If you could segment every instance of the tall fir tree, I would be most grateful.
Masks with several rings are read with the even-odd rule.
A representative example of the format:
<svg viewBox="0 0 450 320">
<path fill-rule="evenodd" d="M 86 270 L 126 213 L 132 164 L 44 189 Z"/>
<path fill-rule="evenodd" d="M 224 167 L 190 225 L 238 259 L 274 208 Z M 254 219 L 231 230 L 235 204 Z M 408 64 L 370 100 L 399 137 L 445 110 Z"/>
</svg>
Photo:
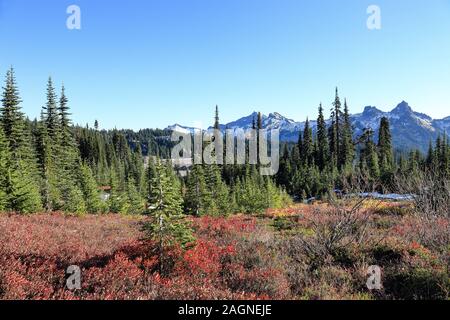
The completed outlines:
<svg viewBox="0 0 450 320">
<path fill-rule="evenodd" d="M 214 128 L 215 130 L 219 130 L 220 128 L 219 111 L 218 105 L 216 105 L 215 114 Z"/>
<path fill-rule="evenodd" d="M 338 92 L 338 88 L 336 88 L 335 99 L 333 103 L 333 107 L 331 111 L 331 125 L 329 129 L 329 135 L 330 155 L 330 159 L 335 166 L 339 167 L 339 162 L 340 149 L 341 145 L 340 144 L 342 132 L 341 131 L 341 104 Z"/>
<path fill-rule="evenodd" d="M 313 164 L 313 155 L 314 147 L 313 142 L 312 129 L 310 128 L 309 121 L 310 120 L 306 119 L 305 126 L 303 134 L 303 139 L 301 144 L 300 155 L 301 160 L 302 164 L 303 165 L 307 167 Z"/>
<path fill-rule="evenodd" d="M 353 131 L 350 116 L 346 98 L 344 104 L 343 123 L 342 127 L 342 131 L 340 145 L 341 145 L 340 150 L 339 162 L 340 168 L 347 172 L 351 172 L 354 159 L 355 155 L 355 150 L 353 142 Z"/>
<path fill-rule="evenodd" d="M 127 186 L 127 197 L 128 195 L 126 210 L 125 210 L 127 214 L 142 214 L 144 211 L 144 203 L 143 199 L 141 195 L 138 191 L 136 187 L 136 183 L 134 179 L 132 177 L 128 179 Z"/>
<path fill-rule="evenodd" d="M 54 143 L 59 142 L 59 136 L 61 127 L 60 126 L 61 121 L 60 120 L 58 112 L 57 97 L 53 84 L 52 78 L 49 77 L 47 85 L 47 100 L 46 104 L 43 109 L 44 111 L 44 117 L 49 137 L 51 138 Z"/>
<path fill-rule="evenodd" d="M 117 172 L 120 171 L 120 166 L 116 165 L 110 171 L 110 180 L 109 178 L 110 194 L 107 203 L 109 211 L 112 213 L 127 213 L 127 198 L 126 194 L 120 185 Z"/>
<path fill-rule="evenodd" d="M 82 192 L 77 178 L 81 169 L 80 165 L 81 163 L 79 152 L 72 130 L 71 125 L 69 101 L 66 95 L 64 86 L 62 86 L 60 99 L 57 109 L 59 124 L 60 135 L 58 148 L 53 148 L 53 152 L 57 152 L 55 159 L 58 167 L 57 173 L 59 173 L 57 184 L 58 187 L 61 191 L 61 209 L 67 212 L 78 213 L 85 211 L 85 205 Z"/>
<path fill-rule="evenodd" d="M 41 112 L 41 120 L 38 124 L 37 130 L 36 147 L 37 160 L 41 178 L 41 188 L 42 202 L 45 210 L 48 212 L 53 210 L 53 206 L 51 196 L 52 190 L 51 181 L 53 172 L 52 171 L 54 166 L 52 154 L 51 145 L 50 139 L 47 132 L 47 128 L 44 121 L 43 115 Z"/>
<path fill-rule="evenodd" d="M 0 212 L 3 212 L 7 210 L 8 206 L 7 184 L 7 178 L 9 175 L 9 164 L 10 160 L 9 147 L 5 136 L 3 132 L 3 128 L 0 127 Z"/>
<path fill-rule="evenodd" d="M 91 169 L 88 165 L 82 163 L 79 178 L 81 189 L 83 193 L 85 203 L 87 212 L 95 214 L 102 212 L 104 207 L 101 201 L 98 186 Z"/>
<path fill-rule="evenodd" d="M 364 134 L 364 144 L 360 154 L 360 169 L 361 171 L 373 185 L 373 183 L 378 181 L 380 174 L 379 161 L 377 152 L 375 144 L 373 138 L 374 133 L 372 129 L 367 129 Z"/>
<path fill-rule="evenodd" d="M 7 71 L 5 85 L 3 88 L 2 101 L 2 107 L 0 108 L 1 116 L 1 122 L 5 136 L 8 142 L 8 145 L 13 157 L 18 161 L 23 155 L 23 147 L 26 142 L 24 118 L 20 105 L 21 102 L 15 77 L 14 69 L 12 67 Z"/>
<path fill-rule="evenodd" d="M 394 155 L 392 143 L 392 136 L 391 136 L 389 120 L 385 117 L 383 117 L 380 122 L 379 134 L 377 147 L 380 167 L 381 181 L 383 185 L 388 186 L 392 181 L 395 168 L 394 167 Z"/>
<path fill-rule="evenodd" d="M 329 157 L 329 145 L 327 131 L 326 123 L 324 118 L 322 104 L 320 104 L 319 109 L 319 113 L 317 121 L 317 141 L 318 145 L 317 164 L 319 166 L 320 170 L 324 170 L 327 165 Z"/>
<path fill-rule="evenodd" d="M 31 144 L 31 134 L 25 124 L 25 120 L 20 105 L 21 101 L 15 77 L 14 69 L 10 68 L 7 73 L 2 96 L 2 106 L 0 109 L 0 123 L 3 129 L 10 156 L 8 165 L 9 171 L 6 180 L 6 191 L 8 198 L 7 210 L 25 213 L 35 212 L 42 209 L 41 205 L 39 187 L 37 180 L 38 175 L 37 171 L 34 151 Z"/>
<path fill-rule="evenodd" d="M 198 164 L 193 166 L 192 170 L 188 173 L 186 188 L 187 188 L 185 196 L 185 206 L 188 213 L 198 216 L 207 214 L 210 207 L 212 207 L 212 203 L 213 201 L 211 191 L 207 188 L 206 184 L 204 171 L 203 166 Z"/>
</svg>

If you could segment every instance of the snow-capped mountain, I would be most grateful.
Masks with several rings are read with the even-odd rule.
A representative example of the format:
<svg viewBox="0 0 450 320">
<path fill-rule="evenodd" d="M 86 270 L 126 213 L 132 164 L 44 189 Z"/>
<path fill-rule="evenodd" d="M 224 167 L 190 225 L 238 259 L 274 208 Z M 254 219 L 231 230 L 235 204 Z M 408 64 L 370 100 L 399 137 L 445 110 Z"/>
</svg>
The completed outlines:
<svg viewBox="0 0 450 320">
<path fill-rule="evenodd" d="M 433 126 L 439 128 L 441 132 L 445 132 L 448 134 L 450 134 L 450 116 L 443 119 L 437 120 L 433 120 L 432 123 Z"/>
<path fill-rule="evenodd" d="M 168 126 L 166 129 L 171 131 L 175 131 L 183 134 L 192 133 L 193 133 L 196 128 L 184 126 L 178 124 L 174 124 L 175 125 Z"/>
<path fill-rule="evenodd" d="M 429 142 L 435 140 L 439 134 L 450 133 L 450 116 L 446 118 L 434 120 L 426 114 L 416 112 L 411 108 L 407 102 L 403 101 L 389 112 L 384 112 L 373 106 L 369 106 L 365 107 L 362 113 L 352 115 L 351 118 L 355 136 L 359 136 L 366 128 L 372 128 L 377 135 L 381 118 L 386 116 L 389 120 L 395 148 L 399 150 L 419 149 L 425 152 L 428 147 Z M 268 115 L 262 115 L 262 119 L 263 127 L 267 129 L 280 129 L 280 136 L 282 141 L 291 142 L 296 142 L 299 136 L 299 132 L 304 129 L 305 122 L 296 122 L 275 112 Z M 232 122 L 220 125 L 221 130 L 238 128 L 247 129 L 252 127 L 253 123 L 257 118 L 257 112 L 254 112 L 249 115 Z M 182 132 L 189 132 L 195 128 L 186 127 L 178 125 L 175 125 L 167 128 L 172 130 L 176 129 Z M 317 123 L 315 120 L 310 121 L 310 125 L 315 132 Z M 328 119 L 327 124 L 331 123 Z"/>
<path fill-rule="evenodd" d="M 409 106 L 407 102 L 403 101 L 390 112 L 384 112 L 374 107 L 366 107 L 363 113 L 352 116 L 352 122 L 354 126 L 356 135 L 360 133 L 366 128 L 371 128 L 378 132 L 381 117 L 386 117 L 389 119 L 394 145 L 396 149 L 405 150 L 416 148 L 426 152 L 429 142 L 435 140 L 439 134 L 445 133 L 445 122 L 441 123 L 437 123 L 432 118 L 425 114 L 416 112 Z"/>
</svg>

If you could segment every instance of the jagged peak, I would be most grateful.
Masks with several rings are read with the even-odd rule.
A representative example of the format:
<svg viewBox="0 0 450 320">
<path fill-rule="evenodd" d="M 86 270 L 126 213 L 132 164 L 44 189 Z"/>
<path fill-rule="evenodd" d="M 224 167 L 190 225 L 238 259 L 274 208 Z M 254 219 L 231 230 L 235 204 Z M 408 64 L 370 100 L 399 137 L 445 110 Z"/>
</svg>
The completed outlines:
<svg viewBox="0 0 450 320">
<path fill-rule="evenodd" d="M 365 115 L 369 114 L 370 115 L 378 113 L 383 113 L 382 111 L 377 108 L 373 106 L 366 106 L 364 109 L 363 114 Z"/>
<path fill-rule="evenodd" d="M 403 101 L 397 105 L 391 112 L 396 113 L 412 113 L 413 111 L 412 109 L 406 101 Z"/>
</svg>

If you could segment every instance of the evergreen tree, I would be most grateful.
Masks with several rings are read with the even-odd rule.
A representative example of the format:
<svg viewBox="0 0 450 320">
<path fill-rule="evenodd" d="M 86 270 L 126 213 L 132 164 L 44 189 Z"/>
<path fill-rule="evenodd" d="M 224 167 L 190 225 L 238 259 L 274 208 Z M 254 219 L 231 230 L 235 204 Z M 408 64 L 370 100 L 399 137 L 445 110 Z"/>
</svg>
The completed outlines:
<svg viewBox="0 0 450 320">
<path fill-rule="evenodd" d="M 313 150 L 314 152 L 313 141 L 312 130 L 309 125 L 309 121 L 310 120 L 306 119 L 305 128 L 304 127 L 303 137 L 300 154 L 301 161 L 303 165 L 308 166 L 312 164 L 313 160 Z"/>
<path fill-rule="evenodd" d="M 34 150 L 32 149 L 30 133 L 25 125 L 25 120 L 21 110 L 20 104 L 21 100 L 19 94 L 13 69 L 11 68 L 7 73 L 2 96 L 2 106 L 0 109 L 0 122 L 3 129 L 5 138 L 9 151 L 8 174 L 4 181 L 5 185 L 5 189 L 8 199 L 7 209 L 11 211 L 15 211 L 23 213 L 35 212 L 41 210 L 41 205 L 39 191 L 39 187 L 36 181 L 37 175 Z"/>
<path fill-rule="evenodd" d="M 370 129 L 367 129 L 364 134 L 364 145 L 361 151 L 360 156 L 360 170 L 372 183 L 378 180 L 380 174 L 379 161 L 378 156 L 375 145 L 373 141 L 373 136 L 374 132 Z"/>
<path fill-rule="evenodd" d="M 69 99 L 66 97 L 64 85 L 61 90 L 61 94 L 57 111 L 58 115 L 60 135 L 59 139 L 60 145 L 51 151 L 56 153 L 54 159 L 57 166 L 55 173 L 58 174 L 56 185 L 61 192 L 61 209 L 67 212 L 78 213 L 85 211 L 85 206 L 82 192 L 77 177 L 79 174 L 81 160 L 74 136 L 71 128 L 70 109 L 68 105 Z M 51 97 L 48 97 L 48 103 L 50 103 Z"/>
<path fill-rule="evenodd" d="M 8 196 L 6 192 L 7 190 L 7 178 L 9 175 L 9 169 L 8 165 L 10 161 L 9 147 L 2 129 L 0 126 L 0 213 L 6 210 L 8 206 Z"/>
<path fill-rule="evenodd" d="M 435 152 L 433 146 L 431 139 L 429 143 L 428 150 L 426 160 L 426 164 L 428 169 L 430 169 L 435 168 L 437 163 L 436 160 Z"/>
<path fill-rule="evenodd" d="M 132 178 L 135 184 L 135 187 L 139 193 L 144 194 L 145 174 L 144 164 L 144 160 L 142 154 L 142 150 L 140 144 L 138 143 L 134 151 L 131 156 L 130 171 L 131 178 Z"/>
<path fill-rule="evenodd" d="M 280 165 L 278 173 L 276 176 L 277 180 L 277 183 L 285 188 L 289 191 L 291 190 L 291 183 L 290 185 L 292 171 L 291 167 L 289 150 L 287 144 L 284 145 L 284 146 L 282 155 L 280 159 Z"/>
<path fill-rule="evenodd" d="M 31 213 L 38 212 L 42 209 L 39 191 L 35 183 L 30 175 L 23 171 L 12 170 L 10 165 L 9 175 L 7 176 L 6 189 L 6 193 L 8 197 L 8 210 L 20 213 Z M 21 162 L 19 165 L 24 166 Z"/>
<path fill-rule="evenodd" d="M 262 116 L 261 112 L 258 112 L 257 116 L 256 127 L 257 132 L 256 133 L 256 140 L 257 158 L 257 164 L 259 167 L 261 163 L 260 150 L 260 138 L 261 140 L 260 134 L 260 130 L 262 130 L 263 129 Z"/>
<path fill-rule="evenodd" d="M 239 194 L 236 194 L 237 198 L 237 205 L 239 209 L 245 213 L 260 213 L 264 211 L 268 207 L 266 186 L 263 180 L 256 169 L 256 167 L 247 165 L 245 176 L 242 181 L 239 192 Z"/>
<path fill-rule="evenodd" d="M 8 145 L 13 157 L 18 161 L 21 157 L 23 152 L 22 148 L 26 140 L 25 133 L 25 127 L 23 115 L 20 105 L 21 101 L 18 90 L 15 77 L 14 69 L 11 67 L 8 71 L 6 76 L 5 85 L 3 88 L 2 101 L 2 107 L 0 108 L 1 116 L 0 118 L 3 129 Z"/>
<path fill-rule="evenodd" d="M 221 216 L 225 216 L 230 213 L 229 198 L 229 192 L 228 187 L 222 179 L 220 170 L 215 170 L 214 175 L 215 173 L 215 188 L 212 193 L 214 197 L 215 207 L 217 210 L 217 215 Z"/>
<path fill-rule="evenodd" d="M 343 124 L 342 128 L 342 132 L 340 144 L 341 143 L 339 160 L 341 168 L 348 172 L 352 170 L 352 166 L 355 155 L 353 140 L 353 131 L 347 102 L 345 99 L 344 105 Z"/>
<path fill-rule="evenodd" d="M 215 130 L 219 130 L 220 129 L 219 112 L 218 106 L 216 104 L 215 117 L 214 128 Z"/>
<path fill-rule="evenodd" d="M 227 208 L 226 203 L 228 199 L 228 191 L 221 177 L 220 169 L 217 165 L 213 164 L 211 165 L 205 165 L 204 169 L 204 173 L 206 188 L 207 191 L 204 192 L 204 206 L 205 214 L 215 216 L 222 215 L 226 215 Z"/>
<path fill-rule="evenodd" d="M 40 171 L 41 175 L 41 180 L 42 202 L 46 211 L 53 211 L 52 197 L 51 195 L 53 191 L 52 177 L 51 176 L 53 172 L 52 170 L 54 166 L 51 147 L 51 144 L 44 121 L 42 120 L 38 125 L 37 132 L 37 136 L 36 147 L 37 151 L 38 167 Z M 43 115 L 41 113 L 41 119 L 43 119 Z"/>
<path fill-rule="evenodd" d="M 44 112 L 45 121 L 49 137 L 53 140 L 51 141 L 55 143 L 59 142 L 60 126 L 61 120 L 60 122 L 57 103 L 57 98 L 51 77 L 49 77 L 47 85 L 47 99 L 46 106 L 43 108 Z"/>
<path fill-rule="evenodd" d="M 208 190 L 206 185 L 204 173 L 202 165 L 194 165 L 192 169 L 189 173 L 187 180 L 187 189 L 185 197 L 185 205 L 187 212 L 188 212 L 197 216 L 203 215 L 208 213 L 208 208 L 212 207 L 212 196 L 210 190 Z"/>
<path fill-rule="evenodd" d="M 172 175 L 167 168 L 158 159 L 155 165 L 155 174 L 152 178 L 151 182 L 151 194 L 148 195 L 150 200 L 149 207 L 151 220 L 146 224 L 145 228 L 149 238 L 153 239 L 157 243 L 158 253 L 160 257 L 160 271 L 164 273 L 165 267 L 165 252 L 166 248 L 177 244 L 184 246 L 194 240 L 190 226 L 188 224 L 182 211 L 182 197 L 177 185 L 174 185 Z"/>
<path fill-rule="evenodd" d="M 70 130 L 71 122 L 70 117 L 71 113 L 69 112 L 70 108 L 68 106 L 68 99 L 65 94 L 65 88 L 66 87 L 62 86 L 60 100 L 58 111 L 58 112 L 63 139 L 64 140 L 72 139 L 71 138 L 71 134 Z"/>
<path fill-rule="evenodd" d="M 334 165 L 339 167 L 340 163 L 339 162 L 339 156 L 341 153 L 340 149 L 341 145 L 340 143 L 342 134 L 341 129 L 341 104 L 340 100 L 337 87 L 336 90 L 335 99 L 333 103 L 333 107 L 331 111 L 331 125 L 329 129 L 329 135 L 330 155 L 330 159 Z"/>
<path fill-rule="evenodd" d="M 391 183 L 393 177 L 394 169 L 394 157 L 392 143 L 392 138 L 390 130 L 389 120 L 385 116 L 381 120 L 380 125 L 378 141 L 378 151 L 380 168 L 381 178 L 382 183 L 386 186 Z"/>
<path fill-rule="evenodd" d="M 117 166 L 110 169 L 110 177 L 109 184 L 111 189 L 110 191 L 110 195 L 108 199 L 108 208 L 111 213 L 127 213 L 127 198 L 125 193 L 120 186 L 116 172 L 121 169 Z"/>
<path fill-rule="evenodd" d="M 51 78 L 49 78 L 47 85 L 47 101 L 41 112 L 41 122 L 38 126 L 37 146 L 38 158 L 42 181 L 42 194 L 45 207 L 47 211 L 58 210 L 70 211 L 73 210 L 80 211 L 83 207 L 82 202 L 80 197 L 82 193 L 78 186 L 78 178 L 76 173 L 78 155 L 73 138 L 70 131 L 69 109 L 67 105 L 68 101 L 63 88 L 59 105 Z"/>
<path fill-rule="evenodd" d="M 91 169 L 86 164 L 82 164 L 80 168 L 80 178 L 79 176 L 80 181 L 81 189 L 83 193 L 86 206 L 86 210 L 90 213 L 101 213 L 103 208 L 102 202 L 101 202 L 99 190 Z"/>
<path fill-rule="evenodd" d="M 319 114 L 317 122 L 317 137 L 318 147 L 317 164 L 322 171 L 327 165 L 329 154 L 329 148 L 327 132 L 326 124 L 323 112 L 322 104 L 320 104 L 319 109 Z"/>
<path fill-rule="evenodd" d="M 136 187 L 136 184 L 133 178 L 129 178 L 128 181 L 127 188 L 128 202 L 127 200 L 126 213 L 129 214 L 142 214 L 144 211 L 144 203 L 142 198 Z"/>
</svg>

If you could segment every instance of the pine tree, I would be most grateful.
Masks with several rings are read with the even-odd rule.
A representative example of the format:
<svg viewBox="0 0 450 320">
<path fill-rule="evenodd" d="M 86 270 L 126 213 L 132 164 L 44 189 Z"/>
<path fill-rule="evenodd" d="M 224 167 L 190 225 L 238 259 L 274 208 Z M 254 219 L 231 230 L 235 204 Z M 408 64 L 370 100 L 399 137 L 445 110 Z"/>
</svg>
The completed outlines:
<svg viewBox="0 0 450 320">
<path fill-rule="evenodd" d="M 355 151 L 353 141 L 353 131 L 349 111 L 346 99 L 345 98 L 344 107 L 343 122 L 341 139 L 340 144 L 341 144 L 340 151 L 339 161 L 340 163 L 340 167 L 344 169 L 344 171 L 350 172 L 352 170 L 352 166 L 355 155 Z"/>
<path fill-rule="evenodd" d="M 34 150 L 32 149 L 30 133 L 25 125 L 25 120 L 21 110 L 20 104 L 21 100 L 19 94 L 15 78 L 14 70 L 12 68 L 7 72 L 5 86 L 3 89 L 0 122 L 3 129 L 10 156 L 8 166 L 9 172 L 5 179 L 5 188 L 8 199 L 7 209 L 11 211 L 15 211 L 23 213 L 29 213 L 41 210 L 41 205 L 38 185 L 36 181 L 37 175 Z"/>
<path fill-rule="evenodd" d="M 38 162 L 38 167 L 40 171 L 41 178 L 42 201 L 46 211 L 52 211 L 53 207 L 51 196 L 52 190 L 51 179 L 52 169 L 54 166 L 53 162 L 53 158 L 51 155 L 51 143 L 47 131 L 45 124 L 42 120 L 38 125 L 37 132 L 36 151 Z M 43 115 L 41 115 L 41 119 L 43 119 Z"/>
<path fill-rule="evenodd" d="M 373 141 L 373 136 L 374 132 L 370 129 L 367 129 L 364 134 L 364 145 L 362 149 L 360 155 L 360 167 L 361 171 L 372 183 L 378 180 L 380 174 L 379 161 L 378 156 L 375 145 Z"/>
<path fill-rule="evenodd" d="M 381 120 L 380 125 L 378 141 L 378 150 L 380 169 L 381 176 L 381 180 L 384 186 L 387 186 L 392 181 L 394 170 L 394 157 L 392 143 L 392 138 L 390 130 L 389 120 L 385 116 Z"/>
<path fill-rule="evenodd" d="M 306 119 L 305 126 L 303 134 L 303 138 L 301 148 L 300 158 L 303 165 L 308 166 L 312 164 L 313 160 L 313 141 L 312 130 L 309 125 L 309 121 L 310 120 Z"/>
<path fill-rule="evenodd" d="M 52 148 L 53 156 L 53 160 L 56 165 L 54 169 L 55 174 L 58 174 L 57 178 L 56 187 L 61 191 L 60 195 L 61 209 L 70 213 L 81 213 L 86 210 L 82 192 L 80 188 L 77 173 L 81 170 L 80 165 L 81 162 L 78 148 L 71 128 L 70 109 L 68 105 L 69 100 L 66 95 L 64 86 L 62 86 L 60 100 L 57 109 L 60 133 L 59 140 L 60 145 L 56 148 Z M 48 97 L 48 104 L 52 98 Z M 48 127 L 46 129 L 48 133 Z"/>
<path fill-rule="evenodd" d="M 18 90 L 15 77 L 14 69 L 11 67 L 8 71 L 6 76 L 5 85 L 3 88 L 1 114 L 0 118 L 4 133 L 13 156 L 17 161 L 22 157 L 21 150 L 25 142 L 25 126 L 23 116 L 20 105 L 21 101 Z"/>
<path fill-rule="evenodd" d="M 420 170 L 420 166 L 421 158 L 420 152 L 417 150 L 412 150 L 408 153 L 407 168 L 408 174 L 412 175 L 413 176 L 417 176 Z M 438 136 L 438 140 L 436 144 L 439 145 L 440 143 L 440 139 Z"/>
<path fill-rule="evenodd" d="M 70 117 L 71 113 L 69 112 L 70 108 L 68 106 L 68 99 L 65 94 L 65 88 L 63 84 L 61 91 L 60 101 L 59 105 L 58 112 L 63 139 L 64 140 L 70 139 L 71 138 L 71 134 L 70 130 L 71 122 Z"/>
<path fill-rule="evenodd" d="M 227 186 L 223 180 L 221 174 L 220 170 L 215 170 L 214 174 L 215 174 L 214 180 L 215 180 L 214 186 L 215 185 L 213 193 L 215 205 L 215 208 L 217 208 L 217 215 L 221 216 L 225 216 L 229 214 L 230 213 L 229 200 L 229 191 Z"/>
<path fill-rule="evenodd" d="M 191 229 L 185 219 L 185 216 L 182 211 L 182 197 L 177 185 L 173 185 L 173 178 L 167 167 L 163 165 L 159 159 L 158 159 L 155 165 L 155 174 L 151 181 L 151 194 L 148 195 L 150 200 L 149 207 L 151 220 L 145 226 L 149 238 L 157 242 L 158 253 L 160 257 L 160 271 L 165 272 L 165 252 L 168 246 L 179 245 L 183 247 L 194 240 Z"/>
<path fill-rule="evenodd" d="M 39 190 L 29 174 L 25 172 L 21 171 L 10 170 L 7 179 L 6 186 L 7 184 L 6 193 L 8 196 L 8 210 L 20 213 L 31 213 L 38 212 L 42 209 L 41 205 L 41 201 L 40 197 Z"/>
<path fill-rule="evenodd" d="M 290 185 L 292 171 L 291 166 L 289 149 L 287 144 L 284 145 L 284 146 L 282 155 L 280 161 L 280 165 L 278 174 L 276 175 L 277 183 L 282 186 L 289 191 L 291 190 L 291 183 Z"/>
<path fill-rule="evenodd" d="M 109 184 L 111 188 L 110 193 L 107 204 L 110 212 L 113 213 L 127 213 L 127 196 L 123 190 L 120 186 L 116 172 L 120 171 L 119 166 L 113 166 L 110 171 L 110 177 Z"/>
<path fill-rule="evenodd" d="M 8 206 L 8 196 L 6 192 L 7 190 L 7 178 L 9 175 L 9 169 L 8 165 L 10 161 L 9 147 L 2 129 L 0 126 L 0 212 L 4 212 Z"/>
<path fill-rule="evenodd" d="M 257 161 L 258 167 L 261 163 L 260 150 L 260 138 L 261 140 L 260 134 L 260 130 L 262 130 L 263 129 L 262 116 L 261 112 L 258 112 L 257 117 L 256 129 L 257 129 L 256 135 L 257 141 L 257 146 L 256 144 L 257 152 Z"/>
<path fill-rule="evenodd" d="M 215 130 L 219 130 L 220 129 L 219 112 L 218 106 L 216 104 L 215 117 L 214 128 Z"/>
<path fill-rule="evenodd" d="M 60 157 L 63 159 L 62 164 L 64 167 L 64 169 L 70 173 L 78 164 L 79 160 L 79 153 L 76 141 L 71 127 L 70 110 L 68 103 L 69 101 L 65 93 L 64 85 L 61 90 L 60 102 L 57 110 L 59 119 L 59 126 L 61 134 L 61 138 L 60 143 L 61 153 Z"/>
<path fill-rule="evenodd" d="M 329 131 L 329 135 L 330 155 L 331 155 L 330 159 L 335 166 L 339 167 L 339 155 L 341 154 L 340 147 L 341 147 L 340 143 L 342 134 L 341 129 L 341 104 L 340 100 L 337 87 L 336 90 L 335 99 L 333 103 L 333 107 L 331 111 L 331 118 L 332 122 Z"/>
<path fill-rule="evenodd" d="M 319 114 L 317 122 L 317 137 L 318 147 L 317 164 L 322 171 L 326 166 L 328 161 L 329 153 L 329 147 L 325 117 L 324 119 L 322 104 L 320 104 L 319 109 Z"/>
<path fill-rule="evenodd" d="M 432 169 L 435 168 L 436 162 L 435 152 L 433 146 L 431 139 L 429 143 L 428 150 L 426 160 L 426 164 L 428 169 Z"/>
<path fill-rule="evenodd" d="M 267 207 L 267 195 L 266 186 L 258 171 L 255 166 L 251 166 L 247 165 L 245 175 L 242 181 L 241 189 L 239 194 L 237 194 L 237 199 L 238 207 L 245 213 L 260 213 L 264 211 Z"/>
<path fill-rule="evenodd" d="M 217 200 L 217 188 L 219 183 L 217 173 L 219 169 L 216 165 L 212 164 L 213 165 L 204 165 L 204 177 L 206 186 L 206 190 L 203 195 L 204 213 L 206 215 L 216 216 L 220 214 L 218 205 Z"/>
<path fill-rule="evenodd" d="M 185 205 L 187 212 L 188 212 L 197 216 L 203 215 L 207 213 L 208 207 L 211 207 L 212 198 L 210 190 L 207 189 L 205 179 L 204 173 L 202 165 L 194 165 L 192 169 L 189 173 L 187 180 L 187 191 L 185 197 Z"/>
<path fill-rule="evenodd" d="M 136 184 L 133 178 L 129 178 L 128 180 L 127 187 L 127 193 L 128 199 L 127 203 L 126 212 L 128 214 L 142 214 L 144 211 L 144 203 L 142 198 L 136 187 Z"/>
<path fill-rule="evenodd" d="M 100 213 L 103 208 L 100 197 L 99 190 L 91 169 L 85 164 L 80 165 L 80 175 L 79 177 L 80 181 L 81 189 L 83 193 L 86 206 L 86 210 L 90 213 Z"/>
<path fill-rule="evenodd" d="M 51 138 L 53 142 L 59 142 L 59 135 L 61 130 L 60 124 L 61 122 L 59 118 L 57 102 L 57 98 L 51 77 L 49 77 L 47 85 L 47 101 L 46 105 L 43 109 L 44 111 L 45 121 L 49 137 Z"/>
</svg>

